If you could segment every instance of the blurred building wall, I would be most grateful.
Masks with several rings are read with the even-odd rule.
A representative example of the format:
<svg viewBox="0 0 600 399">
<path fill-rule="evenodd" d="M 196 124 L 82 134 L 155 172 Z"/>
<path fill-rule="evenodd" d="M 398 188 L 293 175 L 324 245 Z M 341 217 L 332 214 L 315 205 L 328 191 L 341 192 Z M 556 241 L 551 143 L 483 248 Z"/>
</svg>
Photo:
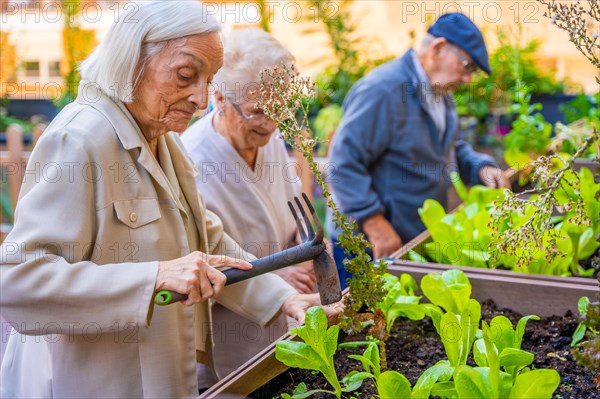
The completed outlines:
<svg viewBox="0 0 600 399">
<path fill-rule="evenodd" d="M 566 77 L 581 84 L 588 93 L 600 90 L 594 78 L 600 73 L 575 48 L 568 40 L 567 34 L 552 26 L 549 19 L 544 16 L 545 6 L 534 0 L 452 1 L 356 0 L 350 5 L 351 19 L 357 28 L 357 35 L 366 54 L 374 57 L 399 55 L 422 39 L 427 26 L 443 13 L 459 11 L 468 15 L 481 27 L 493 48 L 493 30 L 500 26 L 513 26 L 519 22 L 523 27 L 524 40 L 543 38 L 538 61 L 543 68 L 556 70 L 558 79 Z M 0 0 L 0 28 L 3 34 L 8 33 L 10 42 L 16 50 L 16 69 L 11 79 L 1 82 L 1 95 L 11 98 L 53 98 L 61 91 L 62 79 L 56 69 L 63 58 L 62 34 L 64 13 L 61 9 L 63 2 L 46 0 L 40 1 L 14 1 Z M 304 72 L 313 75 L 334 62 L 328 35 L 324 34 L 322 19 L 327 18 L 339 11 L 338 4 L 332 1 L 325 14 L 320 16 L 306 1 L 262 1 L 270 12 L 269 25 L 273 34 L 291 49 L 297 58 L 299 66 Z M 260 26 L 259 8 L 255 1 L 204 1 L 208 12 L 225 24 L 225 31 L 247 26 Z M 82 29 L 93 29 L 98 43 L 102 39 L 108 28 L 119 12 L 135 4 L 125 1 L 89 1 L 83 1 Z"/>
</svg>

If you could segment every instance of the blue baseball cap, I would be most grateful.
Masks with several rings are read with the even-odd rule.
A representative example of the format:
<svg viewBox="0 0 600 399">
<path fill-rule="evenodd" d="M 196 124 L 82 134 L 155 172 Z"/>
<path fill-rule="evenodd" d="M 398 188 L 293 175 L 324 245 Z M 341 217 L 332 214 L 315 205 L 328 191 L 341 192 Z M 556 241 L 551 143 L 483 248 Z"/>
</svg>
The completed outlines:
<svg viewBox="0 0 600 399">
<path fill-rule="evenodd" d="M 477 66 L 489 75 L 491 74 L 491 68 L 488 53 L 482 33 L 468 17 L 460 13 L 449 13 L 440 16 L 434 24 L 428 29 L 428 33 L 436 37 L 443 37 L 449 42 L 465 51 L 473 60 Z"/>
</svg>

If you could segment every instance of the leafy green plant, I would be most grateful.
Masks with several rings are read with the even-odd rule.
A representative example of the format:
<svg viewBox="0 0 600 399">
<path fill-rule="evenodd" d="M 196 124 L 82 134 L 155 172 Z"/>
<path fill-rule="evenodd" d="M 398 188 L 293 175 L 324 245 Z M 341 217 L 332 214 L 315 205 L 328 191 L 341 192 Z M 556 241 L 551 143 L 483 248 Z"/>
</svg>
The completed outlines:
<svg viewBox="0 0 600 399">
<path fill-rule="evenodd" d="M 588 328 L 586 324 L 582 321 L 578 325 L 572 337 L 571 346 L 575 346 L 583 339 Z M 580 318 L 585 318 L 587 313 L 588 305 L 589 307 L 590 302 L 589 298 L 584 296 L 578 300 L 578 310 Z M 598 335 L 598 332 L 594 330 L 591 326 L 591 332 Z"/>
<path fill-rule="evenodd" d="M 580 261 L 591 257 L 600 247 L 594 237 L 600 233 L 600 221 L 593 216 L 600 214 L 600 203 L 596 195 L 600 188 L 600 183 L 596 183 L 594 175 L 585 167 L 578 172 L 564 171 L 560 190 L 554 192 L 553 207 L 563 212 L 548 221 L 549 227 L 540 237 L 542 244 L 535 247 L 524 241 L 522 246 L 514 247 L 514 252 L 506 251 L 501 238 L 505 231 L 528 227 L 536 212 L 540 212 L 539 205 L 530 201 L 539 201 L 538 197 L 521 197 L 496 189 L 479 186 L 467 190 L 455 173 L 452 177 L 452 182 L 464 204 L 452 213 L 447 215 L 442 205 L 433 200 L 426 200 L 419 211 L 422 220 L 432 236 L 432 242 L 424 244 L 424 257 L 414 251 L 409 252 L 410 259 L 423 262 L 429 258 L 438 263 L 455 265 L 490 268 L 501 267 L 512 270 L 539 274 L 560 275 L 590 275 L 594 273 L 594 268 L 585 269 L 580 265 Z M 505 195 L 513 197 L 516 204 L 525 205 L 499 209 L 493 206 L 504 199 Z M 519 263 L 523 252 L 527 253 L 528 261 Z M 539 195 L 545 193 L 540 188 L 531 191 Z M 502 219 L 498 218 L 495 212 L 502 212 Z"/>
<path fill-rule="evenodd" d="M 505 148 L 504 158 L 508 165 L 518 170 L 525 170 L 520 180 L 523 185 L 529 176 L 528 166 L 537 158 L 548 153 L 566 156 L 575 154 L 581 146 L 585 145 L 586 140 L 598 125 L 600 114 L 597 107 L 589 106 L 589 109 L 578 110 L 584 107 L 576 97 L 578 108 L 571 108 L 570 118 L 580 117 L 567 125 L 557 122 L 554 127 L 555 135 L 551 138 L 553 128 L 538 111 L 541 111 L 541 104 L 531 104 L 531 97 L 526 86 L 521 93 L 517 93 L 516 100 L 512 110 L 518 115 L 512 126 L 512 131 L 504 138 Z M 587 146 L 587 151 L 580 152 L 579 156 L 593 158 L 595 153 L 593 146 Z M 587 97 L 583 96 L 583 101 L 587 101 Z"/>
<path fill-rule="evenodd" d="M 514 329 L 510 320 L 504 316 L 500 315 L 493 318 L 484 333 L 490 334 L 488 338 L 495 346 L 498 356 L 499 362 L 499 366 L 515 380 L 518 374 L 533 362 L 534 358 L 533 354 L 521 349 L 522 340 L 528 320 L 539 320 L 539 316 L 531 315 L 522 317 Z M 475 342 L 473 350 L 473 356 L 477 365 L 481 367 L 489 367 L 488 353 L 486 348 L 485 337 L 482 336 Z"/>
<path fill-rule="evenodd" d="M 528 88 L 521 84 L 521 86 L 515 94 L 515 103 L 512 107 L 512 111 L 516 114 L 516 119 L 512 124 L 510 133 L 506 135 L 504 140 L 505 146 L 505 151 L 504 158 L 508 165 L 518 170 L 525 168 L 525 167 L 539 156 L 545 154 L 547 148 L 550 143 L 550 138 L 552 131 L 552 125 L 545 120 L 541 113 L 542 105 L 538 103 L 531 105 L 531 95 Z"/>
<path fill-rule="evenodd" d="M 454 382 L 456 391 L 459 399 L 468 398 L 482 399 L 519 398 L 529 398 L 550 399 L 560 382 L 560 376 L 556 370 L 550 369 L 542 369 L 523 372 L 513 379 L 510 374 L 500 371 L 501 362 L 506 363 L 510 357 L 516 359 L 517 364 L 521 363 L 521 356 L 499 356 L 497 347 L 490 338 L 492 334 L 487 323 L 482 322 L 482 328 L 488 363 L 488 367 L 478 367 L 462 366 L 456 374 Z"/>
<path fill-rule="evenodd" d="M 429 284 L 424 281 L 429 278 L 435 287 L 429 299 L 451 310 L 441 316 L 440 323 L 436 327 L 442 341 L 448 359 L 440 361 L 428 369 L 421 375 L 413 388 L 412 397 L 416 399 L 425 399 L 432 395 L 444 398 L 516 398 L 530 397 L 550 398 L 560 382 L 560 377 L 555 370 L 531 370 L 527 367 L 533 362 L 534 355 L 520 348 L 527 321 L 531 319 L 540 319 L 536 316 L 526 316 L 520 319 L 516 327 L 504 316 L 496 316 L 489 325 L 482 320 L 482 330 L 478 329 L 481 316 L 481 306 L 475 299 L 470 299 L 471 285 L 464 273 L 454 270 L 452 274 L 447 274 L 445 282 L 441 275 L 429 274 L 423 278 L 422 289 Z M 472 347 L 473 357 L 478 367 L 469 367 L 467 363 Z M 455 286 L 454 294 L 449 286 Z"/>
<path fill-rule="evenodd" d="M 580 341 L 572 352 L 578 363 L 590 370 L 596 372 L 595 381 L 596 385 L 600 390 L 600 294 L 594 302 L 590 302 L 588 298 L 582 297 L 578 302 L 578 307 L 581 321 L 574 334 L 572 344 L 577 340 Z"/>
<path fill-rule="evenodd" d="M 386 324 L 386 332 L 389 333 L 395 321 L 399 317 L 404 317 L 413 320 L 422 320 L 425 316 L 425 310 L 428 306 L 419 303 L 422 297 L 414 294 L 418 289 L 417 284 L 413 277 L 407 274 L 402 274 L 399 278 L 389 274 L 384 275 L 385 287 L 387 293 L 383 300 L 376 306 L 385 314 Z"/>
<path fill-rule="evenodd" d="M 421 289 L 425 296 L 435 305 L 439 306 L 446 312 L 453 312 L 456 314 L 461 314 L 470 300 L 472 290 L 470 282 L 464 272 L 456 269 L 452 269 L 443 272 L 443 274 L 431 273 L 423 277 L 421 284 Z"/>
<path fill-rule="evenodd" d="M 401 374 L 392 370 L 382 371 L 379 349 L 379 341 L 373 338 L 365 341 L 343 343 L 338 346 L 337 341 L 339 330 L 337 326 L 327 327 L 327 319 L 324 311 L 318 307 L 312 307 L 307 313 L 305 326 L 299 327 L 291 331 L 299 336 L 305 342 L 289 341 L 281 341 L 276 344 L 276 358 L 289 366 L 318 371 L 323 375 L 335 390 L 333 391 L 321 389 L 309 390 L 305 384 L 301 383 L 297 386 L 292 395 L 284 394 L 283 399 L 297 399 L 306 398 L 318 393 L 328 393 L 340 398 L 343 392 L 353 392 L 360 388 L 365 380 L 370 379 L 372 380 L 381 398 L 404 397 L 409 398 L 411 393 L 411 386 L 408 380 Z M 348 355 L 349 358 L 359 361 L 362 366 L 362 371 L 354 370 L 349 373 L 340 382 L 336 373 L 333 357 L 337 350 L 361 347 L 367 346 L 362 355 Z"/>
<path fill-rule="evenodd" d="M 444 264 L 481 267 L 488 267 L 489 255 L 487 251 L 491 238 L 492 230 L 488 227 L 490 207 L 494 200 L 502 197 L 502 190 L 479 186 L 475 186 L 468 191 L 456 172 L 451 175 L 452 182 L 459 196 L 464 204 L 455 212 L 448 214 L 440 203 L 434 200 L 426 200 L 419 212 L 423 222 L 431 234 L 433 242 L 425 244 L 425 254 L 436 262 Z M 422 260 L 412 251 L 409 256 L 416 261 Z"/>
<path fill-rule="evenodd" d="M 287 366 L 319 371 L 327 380 L 334 389 L 334 391 L 319 391 L 333 393 L 337 398 L 341 397 L 342 388 L 338 379 L 334 365 L 333 358 L 337 348 L 339 328 L 336 324 L 328 328 L 328 324 L 327 317 L 324 310 L 319 307 L 312 307 L 306 312 L 305 325 L 291 330 L 291 334 L 296 334 L 305 342 L 286 340 L 277 342 L 276 347 L 276 358 Z M 318 391 L 300 392 L 307 395 L 301 397 L 306 397 Z"/>
<path fill-rule="evenodd" d="M 364 380 L 371 379 L 376 388 L 380 398 L 393 398 L 397 397 L 406 398 L 411 398 L 411 383 L 401 374 L 392 370 L 387 370 L 382 372 L 380 364 L 379 343 L 376 339 L 371 339 L 367 342 L 352 342 L 340 344 L 338 348 L 353 348 L 364 345 L 368 346 L 362 355 L 349 355 L 348 358 L 360 361 L 363 371 L 353 370 L 341 380 L 349 387 L 357 389 L 361 386 Z"/>
<path fill-rule="evenodd" d="M 457 373 L 467 364 L 467 360 L 476 337 L 481 317 L 481 306 L 476 300 L 470 299 L 465 306 L 463 312 L 459 315 L 449 312 L 442 315 L 438 330 L 448 359 L 439 361 L 423 373 L 419 378 L 413 389 L 413 395 L 414 399 L 427 398 L 431 395 L 446 397 L 452 397 L 454 392 L 452 377 L 456 378 Z"/>
<path fill-rule="evenodd" d="M 565 116 L 565 122 L 570 123 L 584 119 L 597 120 L 600 116 L 600 90 L 598 92 L 592 95 L 587 95 L 583 93 L 578 94 L 575 98 L 566 104 L 563 104 L 559 107 Z"/>
<path fill-rule="evenodd" d="M 413 388 L 413 398 L 418 399 L 428 398 L 430 394 L 445 397 L 451 397 L 454 392 L 452 378 L 459 369 L 466 364 L 470 352 L 478 332 L 478 328 L 481 317 L 481 305 L 475 300 L 470 298 L 472 289 L 471 285 L 464 272 L 457 270 L 447 270 L 441 274 L 431 273 L 423 277 L 421 284 L 421 288 L 424 294 L 439 309 L 431 308 L 430 315 L 437 331 L 441 338 L 448 359 L 440 361 L 428 369 L 421 375 Z"/>
</svg>

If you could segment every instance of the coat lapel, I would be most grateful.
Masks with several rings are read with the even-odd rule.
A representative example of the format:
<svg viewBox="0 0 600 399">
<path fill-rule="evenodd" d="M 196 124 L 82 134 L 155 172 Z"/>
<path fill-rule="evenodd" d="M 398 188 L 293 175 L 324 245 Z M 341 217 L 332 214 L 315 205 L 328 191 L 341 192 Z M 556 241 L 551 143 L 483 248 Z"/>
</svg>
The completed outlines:
<svg viewBox="0 0 600 399">
<path fill-rule="evenodd" d="M 99 111 L 111 124 L 124 149 L 131 151 L 138 150 L 137 161 L 152 177 L 164 191 L 170 195 L 171 191 L 164 175 L 160 169 L 157 161 L 151 153 L 145 138 L 134 119 L 123 104 L 119 105 L 100 90 L 97 85 L 85 82 L 79 85 L 79 91 L 77 100 L 79 103 L 87 105 Z M 118 165 L 119 168 L 127 168 L 127 165 Z M 124 173 L 127 169 L 119 171 Z"/>
</svg>

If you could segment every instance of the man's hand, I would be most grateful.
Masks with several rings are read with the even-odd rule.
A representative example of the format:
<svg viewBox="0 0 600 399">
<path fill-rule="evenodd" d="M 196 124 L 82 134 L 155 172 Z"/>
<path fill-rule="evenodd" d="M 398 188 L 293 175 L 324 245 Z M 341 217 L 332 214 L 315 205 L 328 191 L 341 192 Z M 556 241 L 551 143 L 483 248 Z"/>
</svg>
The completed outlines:
<svg viewBox="0 0 600 399">
<path fill-rule="evenodd" d="M 313 261 L 309 261 L 301 264 L 287 267 L 272 272 L 278 275 L 290 285 L 298 291 L 299 293 L 308 294 L 315 292 L 316 276 L 313 267 Z"/>
<path fill-rule="evenodd" d="M 504 175 L 503 171 L 500 169 L 490 165 L 482 167 L 479 171 L 479 176 L 484 185 L 489 187 L 496 188 L 504 188 L 511 189 L 510 183 Z"/>
<path fill-rule="evenodd" d="M 365 220 L 362 225 L 362 228 L 369 240 L 373 245 L 373 250 L 374 258 L 377 259 L 388 256 L 400 249 L 402 245 L 402 240 L 396 232 L 393 227 L 385 218 L 382 214 L 377 214 Z"/>
<path fill-rule="evenodd" d="M 245 261 L 221 255 L 208 255 L 199 251 L 195 251 L 186 256 L 169 261 L 163 261 L 159 262 L 157 278 L 155 285 L 155 291 L 162 290 L 169 290 L 188 295 L 188 299 L 182 302 L 183 304 L 189 306 L 211 298 L 215 298 L 219 296 L 226 282 L 226 276 L 215 268 L 220 267 L 231 267 L 246 270 L 251 269 L 252 265 Z"/>
</svg>

